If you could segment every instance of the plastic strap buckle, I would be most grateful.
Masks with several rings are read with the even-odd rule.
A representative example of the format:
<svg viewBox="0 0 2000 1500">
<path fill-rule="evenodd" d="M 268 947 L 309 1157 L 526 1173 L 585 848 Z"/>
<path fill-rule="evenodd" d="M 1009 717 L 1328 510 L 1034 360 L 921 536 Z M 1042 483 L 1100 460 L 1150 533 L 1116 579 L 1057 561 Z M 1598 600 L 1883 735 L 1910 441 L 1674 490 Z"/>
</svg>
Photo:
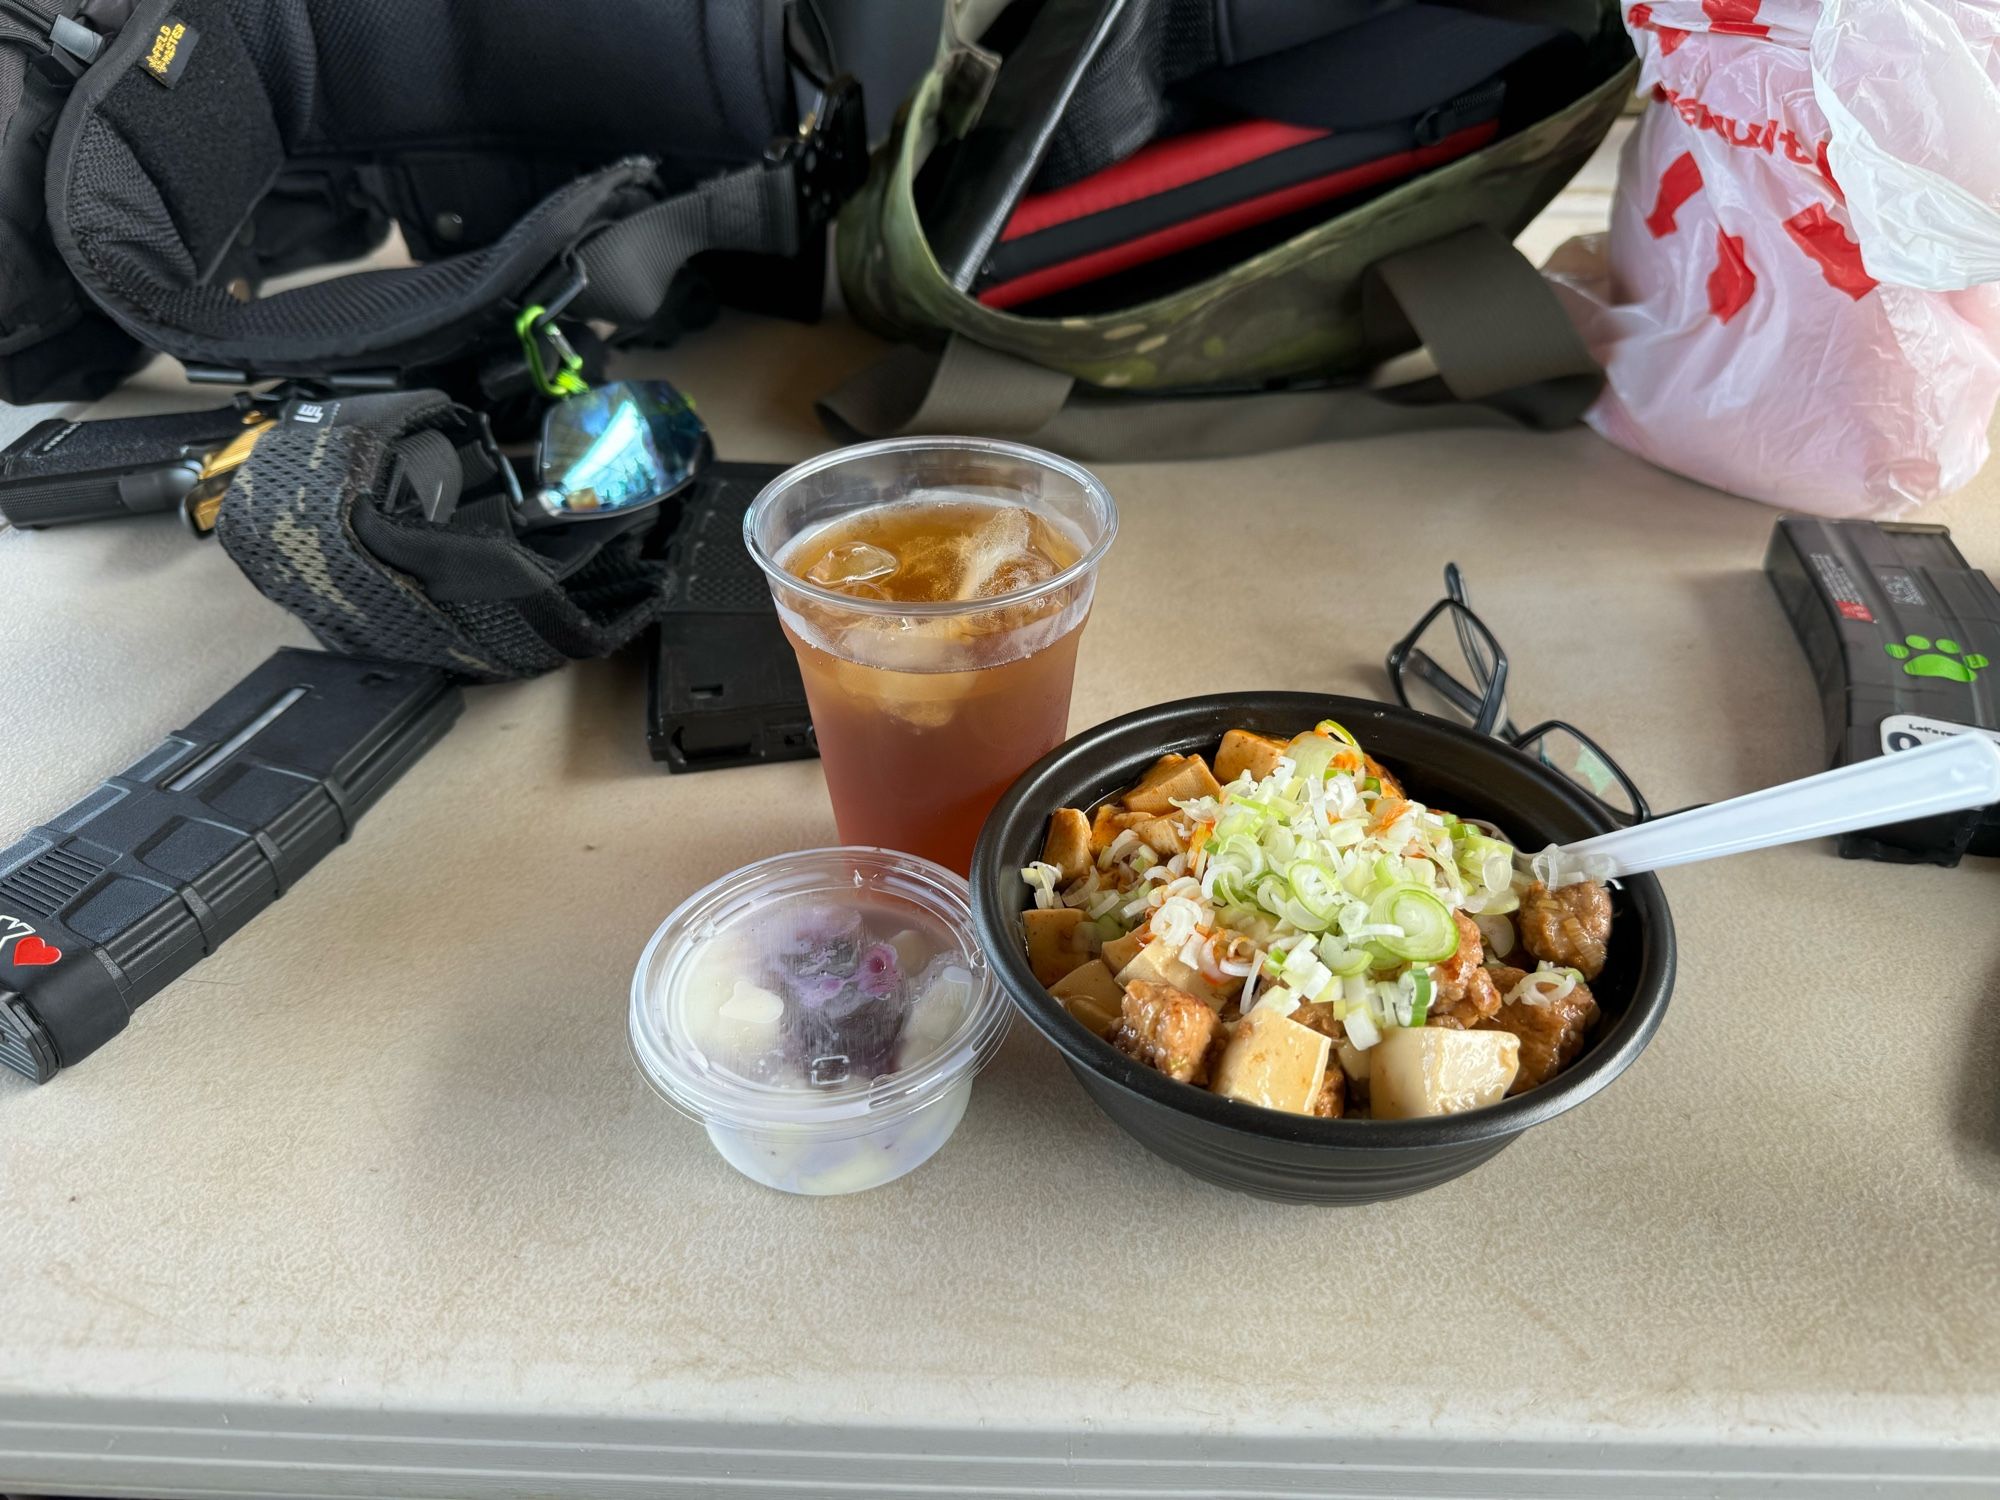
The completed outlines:
<svg viewBox="0 0 2000 1500">
<path fill-rule="evenodd" d="M 773 167 L 787 167 L 793 172 L 800 241 L 831 222 L 841 206 L 866 180 L 870 160 L 861 86 L 851 74 L 836 71 L 830 44 L 810 7 L 788 6 L 784 41 L 795 90 L 803 108 L 796 133 L 776 139 L 765 155 Z"/>
</svg>

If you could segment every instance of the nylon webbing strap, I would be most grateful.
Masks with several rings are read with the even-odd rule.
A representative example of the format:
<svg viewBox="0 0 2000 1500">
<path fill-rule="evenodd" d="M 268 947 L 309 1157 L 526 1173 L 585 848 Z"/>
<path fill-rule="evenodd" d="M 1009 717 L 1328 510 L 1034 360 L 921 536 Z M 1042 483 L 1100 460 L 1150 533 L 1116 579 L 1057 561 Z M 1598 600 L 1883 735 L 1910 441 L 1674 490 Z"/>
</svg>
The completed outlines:
<svg viewBox="0 0 2000 1500">
<path fill-rule="evenodd" d="M 1530 426 L 1553 429 L 1578 420 L 1602 387 L 1602 373 L 1547 282 L 1516 249 L 1492 229 L 1480 225 L 1390 258 L 1372 267 L 1363 284 L 1362 322 L 1365 336 L 1376 347 L 1398 347 L 1414 339 L 1430 351 L 1445 392 L 1460 402 L 1483 402 Z M 1385 396 L 1391 400 L 1427 399 L 1418 391 Z"/>
<path fill-rule="evenodd" d="M 435 429 L 423 429 L 405 436 L 394 445 L 395 455 L 387 495 L 392 504 L 400 500 L 404 491 L 424 518 L 433 522 L 448 518 L 457 507 L 464 485 L 464 475 L 457 448 L 446 434 Z"/>
<path fill-rule="evenodd" d="M 851 378 L 817 404 L 827 430 L 844 440 L 912 433 L 971 433 L 1027 440 L 1084 461 L 1225 457 L 1326 441 L 1423 429 L 1516 422 L 1549 430 L 1575 422 L 1601 389 L 1602 374 L 1543 278 L 1498 233 L 1476 227 L 1378 263 L 1364 288 L 1363 327 L 1386 348 L 1423 343 L 1440 371 L 1438 378 L 1380 390 L 1362 387 L 1149 399 L 1077 388 L 1071 377 L 956 336 L 939 357 L 905 347 Z"/>
<path fill-rule="evenodd" d="M 570 309 L 573 315 L 626 325 L 643 324 L 657 312 L 675 274 L 690 256 L 706 250 L 732 250 L 791 256 L 799 249 L 796 189 L 792 167 L 761 165 L 716 176 L 683 193 L 631 215 L 590 237 L 576 252 L 589 281 Z"/>
</svg>

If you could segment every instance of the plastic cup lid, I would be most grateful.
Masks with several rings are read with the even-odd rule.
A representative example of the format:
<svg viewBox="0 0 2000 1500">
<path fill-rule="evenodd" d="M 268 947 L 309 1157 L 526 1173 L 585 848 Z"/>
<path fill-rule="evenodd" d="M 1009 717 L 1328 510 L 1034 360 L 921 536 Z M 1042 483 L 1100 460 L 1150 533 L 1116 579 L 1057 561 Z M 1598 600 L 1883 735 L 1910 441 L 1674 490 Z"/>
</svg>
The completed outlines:
<svg viewBox="0 0 2000 1500">
<path fill-rule="evenodd" d="M 841 847 L 780 855 L 739 869 L 693 895 L 653 935 L 634 974 L 629 1025 L 634 1055 L 649 1081 L 674 1105 L 703 1122 L 751 1128 L 800 1127 L 828 1134 L 864 1134 L 923 1107 L 984 1066 L 1004 1036 L 1011 1013 L 976 942 L 965 880 L 926 860 L 881 848 Z"/>
</svg>

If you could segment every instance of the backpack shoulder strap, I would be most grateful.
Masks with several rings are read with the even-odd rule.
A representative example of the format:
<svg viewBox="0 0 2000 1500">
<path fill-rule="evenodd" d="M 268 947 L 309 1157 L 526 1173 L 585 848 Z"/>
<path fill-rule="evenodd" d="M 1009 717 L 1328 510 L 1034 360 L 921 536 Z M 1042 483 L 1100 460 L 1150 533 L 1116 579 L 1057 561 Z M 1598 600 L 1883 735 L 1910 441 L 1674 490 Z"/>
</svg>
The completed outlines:
<svg viewBox="0 0 2000 1500">
<path fill-rule="evenodd" d="M 514 312 L 557 275 L 584 279 L 574 311 L 630 327 L 650 320 L 687 257 L 712 248 L 791 256 L 803 246 L 866 163 L 858 96 L 833 88 L 804 133 L 764 161 L 722 173 L 670 197 L 662 193 L 651 160 L 633 156 L 575 180 L 547 196 L 494 242 L 471 252 L 417 266 L 353 273 L 244 302 L 208 277 L 247 212 L 285 166 L 286 151 L 265 86 L 224 0 L 139 0 L 132 18 L 76 86 L 55 131 L 46 185 L 49 226 L 59 251 L 87 293 L 133 336 L 192 363 L 278 375 L 410 368 L 454 358 L 507 330 Z M 191 58 L 170 89 L 149 72 L 147 59 L 168 6 L 185 21 Z"/>
</svg>

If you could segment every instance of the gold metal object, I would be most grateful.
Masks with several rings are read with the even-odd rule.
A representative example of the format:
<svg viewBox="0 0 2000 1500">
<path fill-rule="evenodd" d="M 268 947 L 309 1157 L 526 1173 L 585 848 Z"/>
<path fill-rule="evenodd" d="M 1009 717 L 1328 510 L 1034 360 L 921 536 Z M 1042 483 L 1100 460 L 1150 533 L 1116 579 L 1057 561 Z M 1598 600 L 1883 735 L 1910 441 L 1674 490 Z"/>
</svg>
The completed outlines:
<svg viewBox="0 0 2000 1500">
<path fill-rule="evenodd" d="M 244 413 L 244 429 L 224 446 L 205 458 L 199 478 L 183 499 L 181 508 L 184 521 L 197 536 L 211 535 L 217 521 L 223 500 L 235 472 L 249 457 L 259 437 L 272 423 L 272 415 L 258 408 Z"/>
</svg>

